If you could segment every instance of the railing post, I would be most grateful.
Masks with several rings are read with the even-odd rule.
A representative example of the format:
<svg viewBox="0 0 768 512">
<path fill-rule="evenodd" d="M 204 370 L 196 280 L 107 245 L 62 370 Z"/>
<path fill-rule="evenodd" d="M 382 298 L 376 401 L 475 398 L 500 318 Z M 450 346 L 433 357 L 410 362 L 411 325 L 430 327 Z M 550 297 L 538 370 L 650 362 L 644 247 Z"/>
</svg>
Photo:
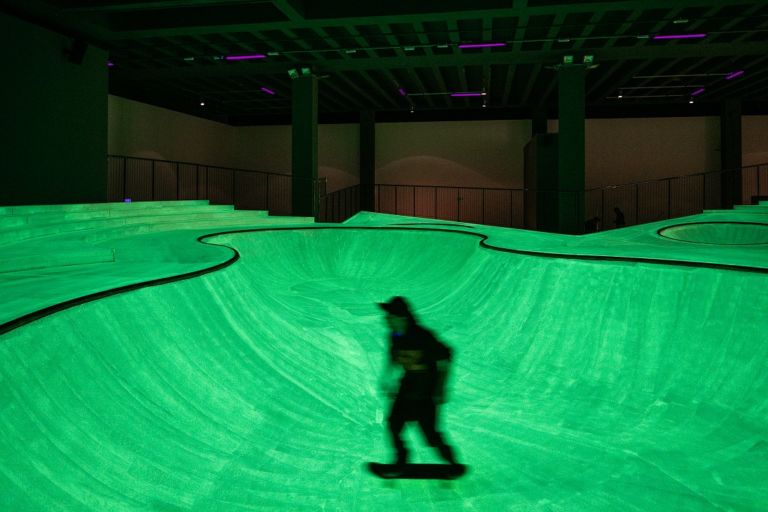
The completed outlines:
<svg viewBox="0 0 768 512">
<path fill-rule="evenodd" d="M 179 173 L 180 171 L 179 162 L 176 162 L 176 200 L 178 201 L 180 198 L 180 177 Z"/>
<path fill-rule="evenodd" d="M 123 169 L 123 200 L 127 199 L 126 198 L 127 190 L 127 167 L 126 156 L 122 157 Z"/>
<path fill-rule="evenodd" d="M 195 181 L 195 200 L 199 200 L 200 191 L 199 190 L 199 164 L 196 164 Z"/>
<path fill-rule="evenodd" d="M 481 214 L 482 224 L 485 224 L 485 193 L 486 189 L 484 188 L 480 190 L 482 190 L 482 197 L 481 204 L 482 212 Z"/>
<path fill-rule="evenodd" d="M 151 198 L 154 202 L 155 196 L 155 159 L 150 162 L 152 163 L 151 167 L 152 187 Z"/>
<path fill-rule="evenodd" d="M 639 185 L 635 183 L 635 188 L 636 192 L 635 196 L 636 204 L 636 209 L 635 224 L 639 224 Z"/>
<path fill-rule="evenodd" d="M 416 188 L 417 187 L 413 186 L 413 201 L 412 216 L 416 216 Z"/>
<path fill-rule="evenodd" d="M 668 214 L 667 218 L 670 219 L 671 217 L 671 178 L 670 178 L 668 179 L 667 180 L 667 193 L 668 199 L 667 203 L 668 209 Z"/>
<path fill-rule="evenodd" d="M 232 203 L 236 210 L 235 202 L 235 194 L 236 186 L 235 182 L 236 176 L 236 171 L 232 169 L 232 189 L 231 193 Z"/>
</svg>

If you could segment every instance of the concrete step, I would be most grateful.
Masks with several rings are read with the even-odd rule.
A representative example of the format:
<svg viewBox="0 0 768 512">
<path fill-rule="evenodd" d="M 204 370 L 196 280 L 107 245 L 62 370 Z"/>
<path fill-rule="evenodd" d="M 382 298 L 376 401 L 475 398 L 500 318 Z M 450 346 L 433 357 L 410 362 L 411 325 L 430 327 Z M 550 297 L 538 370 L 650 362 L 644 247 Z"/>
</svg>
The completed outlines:
<svg viewBox="0 0 768 512">
<path fill-rule="evenodd" d="M 27 216 L 0 216 L 0 230 L 7 229 L 12 229 L 17 228 L 21 226 L 25 226 L 27 224 L 28 218 Z"/>
<path fill-rule="evenodd" d="M 754 209 L 720 209 L 704 210 L 703 213 L 731 214 L 734 215 L 752 214 L 757 215 L 768 215 L 768 208 L 764 209 Z"/>
<path fill-rule="evenodd" d="M 178 225 L 177 229 L 183 229 L 186 224 L 209 220 L 220 220 L 236 222 L 241 219 L 252 222 L 257 220 L 266 218 L 266 211 L 230 211 L 217 213 L 157 215 L 120 217 L 68 222 L 36 226 L 26 225 L 20 228 L 0 231 L 0 244 L 13 243 L 45 236 L 58 235 L 96 229 L 114 228 L 127 225 L 136 224 L 165 225 L 164 224 Z"/>
<path fill-rule="evenodd" d="M 49 247 L 37 247 L 18 248 L 11 250 L 4 250 L 0 256 L 0 274 L 22 271 L 98 263 L 110 263 L 115 261 L 115 251 L 110 248 L 91 247 L 84 244 L 57 244 L 54 251 Z"/>
<path fill-rule="evenodd" d="M 182 200 L 178 201 L 147 201 L 126 203 L 124 202 L 71 204 L 55 205 L 32 205 L 6 206 L 0 207 L 0 215 L 26 215 L 42 213 L 82 212 L 102 210 L 124 210 L 147 209 L 171 207 L 198 206 L 202 206 L 210 204 L 208 200 Z"/>
<path fill-rule="evenodd" d="M 733 209 L 742 212 L 746 210 L 747 211 L 751 210 L 761 212 L 768 212 L 768 204 L 766 205 L 735 205 Z"/>
<path fill-rule="evenodd" d="M 98 210 L 87 212 L 41 213 L 25 216 L 29 225 L 42 225 L 73 221 L 82 221 L 110 218 L 149 217 L 157 217 L 169 215 L 189 215 L 219 213 L 230 213 L 235 211 L 233 205 L 205 205 L 201 206 L 146 208 L 131 210 L 127 209 L 121 210 L 114 209 Z"/>
</svg>

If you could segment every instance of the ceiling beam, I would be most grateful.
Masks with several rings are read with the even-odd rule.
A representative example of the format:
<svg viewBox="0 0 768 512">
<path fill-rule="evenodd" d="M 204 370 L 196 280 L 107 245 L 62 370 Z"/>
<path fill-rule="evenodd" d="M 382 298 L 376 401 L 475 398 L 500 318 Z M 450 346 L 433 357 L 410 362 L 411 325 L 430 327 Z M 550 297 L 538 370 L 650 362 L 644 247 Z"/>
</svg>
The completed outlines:
<svg viewBox="0 0 768 512">
<path fill-rule="evenodd" d="M 432 65 L 441 66 L 457 66 L 510 63 L 521 64 L 557 64 L 565 52 L 561 50 L 550 51 L 512 52 L 487 52 L 474 54 L 460 53 L 428 57 L 421 56 L 339 60 L 317 63 L 317 68 L 325 72 L 390 68 L 427 67 Z M 739 44 L 717 43 L 690 45 L 675 45 L 633 48 L 631 52 L 624 48 L 605 48 L 595 52 L 597 62 L 626 60 L 629 56 L 632 60 L 641 59 L 669 59 L 698 57 L 702 58 L 717 57 L 735 57 L 751 55 L 761 56 L 768 53 L 768 42 L 744 42 Z M 193 76 L 197 74 L 217 76 L 238 75 L 244 70 L 238 66 L 249 65 L 248 72 L 254 74 L 277 73 L 286 71 L 289 66 L 283 63 L 272 63 L 265 61 L 255 65 L 240 63 L 228 63 L 218 66 L 203 67 L 195 66 L 180 68 L 133 71 L 124 73 L 139 79 L 145 79 L 150 76 L 174 75 Z"/>
<path fill-rule="evenodd" d="M 429 21 L 441 21 L 448 22 L 466 19 L 489 17 L 512 17 L 550 15 L 576 13 L 591 13 L 608 10 L 629 10 L 634 11 L 663 10 L 670 9 L 669 0 L 643 0 L 585 3 L 559 3 L 554 5 L 529 7 L 525 1 L 515 2 L 513 7 L 502 9 L 484 9 L 450 12 L 439 12 L 440 2 L 433 2 L 438 12 L 337 18 L 302 18 L 301 13 L 306 11 L 296 4 L 296 0 L 283 0 L 238 2 L 230 0 L 231 5 L 245 5 L 249 3 L 271 3 L 279 9 L 283 6 L 290 14 L 292 4 L 297 16 L 289 21 L 169 28 L 151 28 L 144 30 L 128 30 L 104 34 L 107 38 L 116 39 L 152 36 L 156 37 L 216 32 L 248 32 L 254 30 L 272 30 L 314 28 L 320 26 L 376 25 L 398 23 L 419 23 L 428 17 Z M 696 7 L 723 7 L 723 0 L 679 0 L 675 2 L 675 8 Z M 130 5 L 125 2 L 112 2 L 121 5 Z M 185 4 L 189 4 L 192 0 L 181 0 Z M 213 0 L 203 0 L 210 4 Z"/>
</svg>

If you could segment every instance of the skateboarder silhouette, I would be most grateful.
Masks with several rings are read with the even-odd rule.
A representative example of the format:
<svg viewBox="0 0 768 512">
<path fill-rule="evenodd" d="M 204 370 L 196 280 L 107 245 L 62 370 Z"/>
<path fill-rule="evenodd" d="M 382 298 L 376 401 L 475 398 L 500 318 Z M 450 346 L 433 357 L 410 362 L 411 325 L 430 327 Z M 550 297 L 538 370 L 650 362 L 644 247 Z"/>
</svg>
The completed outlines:
<svg viewBox="0 0 768 512">
<path fill-rule="evenodd" d="M 437 449 L 442 458 L 450 464 L 439 467 L 422 465 L 421 470 L 432 469 L 426 477 L 444 477 L 461 475 L 465 468 L 457 462 L 452 447 L 446 443 L 442 433 L 437 430 L 437 408 L 445 402 L 445 382 L 451 358 L 451 349 L 436 339 L 431 332 L 418 324 L 404 297 L 394 297 L 389 302 L 377 304 L 386 312 L 386 321 L 390 330 L 389 356 L 382 385 L 386 394 L 393 399 L 388 420 L 388 428 L 396 453 L 396 459 L 392 465 L 371 464 L 371 470 L 383 477 L 414 476 L 414 466 L 408 465 L 408 451 L 401 436 L 405 424 L 410 421 L 417 421 L 429 445 Z M 392 376 L 400 366 L 403 375 L 397 384 Z"/>
</svg>

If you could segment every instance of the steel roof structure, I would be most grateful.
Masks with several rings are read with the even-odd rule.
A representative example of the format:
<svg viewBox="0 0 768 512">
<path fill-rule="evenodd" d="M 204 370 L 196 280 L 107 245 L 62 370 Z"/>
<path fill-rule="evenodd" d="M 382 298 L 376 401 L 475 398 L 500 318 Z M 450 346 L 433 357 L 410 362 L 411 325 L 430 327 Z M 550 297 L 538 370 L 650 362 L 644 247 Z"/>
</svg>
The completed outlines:
<svg viewBox="0 0 768 512">
<path fill-rule="evenodd" d="M 407 118 L 412 109 L 422 119 L 525 117 L 537 111 L 554 112 L 557 106 L 557 65 L 568 59 L 589 64 L 586 102 L 588 116 L 679 115 L 715 113 L 724 99 L 741 98 L 745 114 L 768 112 L 768 2 L 708 0 L 479 0 L 471 1 L 225 0 L 1 0 L 2 10 L 110 51 L 110 93 L 183 112 L 236 124 L 263 124 L 290 120 L 291 71 L 315 73 L 320 79 L 319 110 L 326 118 L 354 118 L 362 110 L 374 110 L 379 118 Z"/>
</svg>

